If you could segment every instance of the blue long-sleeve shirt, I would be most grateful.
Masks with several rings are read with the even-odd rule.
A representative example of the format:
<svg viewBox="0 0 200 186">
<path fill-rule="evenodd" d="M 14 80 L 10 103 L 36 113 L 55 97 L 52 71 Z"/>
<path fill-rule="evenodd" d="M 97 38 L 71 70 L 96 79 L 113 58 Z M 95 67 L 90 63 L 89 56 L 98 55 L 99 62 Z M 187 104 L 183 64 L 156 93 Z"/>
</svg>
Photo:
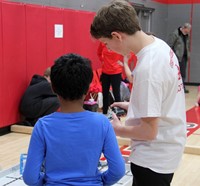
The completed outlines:
<svg viewBox="0 0 200 186">
<path fill-rule="evenodd" d="M 59 186 L 66 185 L 83 186 L 90 186 L 111 185 L 117 182 L 125 174 L 125 163 L 119 149 L 114 131 L 108 119 L 103 115 L 95 112 L 85 111 L 84 112 L 70 113 L 62 113 L 56 112 L 39 119 L 34 127 L 29 146 L 28 155 L 25 168 L 23 175 L 24 182 L 28 185 L 37 186 L 45 185 L 50 186 L 54 185 Z M 100 173 L 98 169 L 98 163 L 102 153 L 103 153 L 107 160 L 108 164 L 108 169 L 106 172 Z M 41 173 L 41 167 L 43 163 L 45 168 L 45 173 Z"/>
</svg>

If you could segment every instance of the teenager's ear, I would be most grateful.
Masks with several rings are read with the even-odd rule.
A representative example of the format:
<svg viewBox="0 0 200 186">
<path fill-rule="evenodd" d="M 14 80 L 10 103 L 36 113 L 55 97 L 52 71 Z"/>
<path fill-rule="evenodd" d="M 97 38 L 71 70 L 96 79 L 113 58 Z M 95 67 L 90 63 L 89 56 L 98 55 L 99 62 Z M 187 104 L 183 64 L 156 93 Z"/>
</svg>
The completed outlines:
<svg viewBox="0 0 200 186">
<path fill-rule="evenodd" d="M 111 35 L 113 39 L 117 39 L 121 41 L 122 39 L 122 37 L 120 33 L 118 32 L 112 32 Z"/>
</svg>

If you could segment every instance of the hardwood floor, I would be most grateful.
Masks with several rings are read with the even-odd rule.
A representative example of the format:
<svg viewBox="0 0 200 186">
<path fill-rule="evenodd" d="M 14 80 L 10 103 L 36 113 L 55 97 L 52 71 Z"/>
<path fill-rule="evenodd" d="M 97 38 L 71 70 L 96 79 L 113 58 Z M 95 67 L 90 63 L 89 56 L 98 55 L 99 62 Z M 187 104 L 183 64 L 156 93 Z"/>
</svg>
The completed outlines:
<svg viewBox="0 0 200 186">
<path fill-rule="evenodd" d="M 4 170 L 9 168 L 15 165 L 19 164 L 20 156 L 21 153 L 26 153 L 27 151 L 28 146 L 30 138 L 30 135 L 26 134 L 17 133 L 11 132 L 11 133 L 4 135 L 0 137 L 0 170 Z"/>
<path fill-rule="evenodd" d="M 12 132 L 3 136 L 0 136 L 0 170 L 4 170 L 16 165 L 19 164 L 19 160 L 21 152 L 22 153 L 26 153 L 30 139 L 30 135 L 28 134 L 24 134 Z M 181 163 L 179 167 L 175 173 L 174 178 L 172 184 L 172 186 L 199 186 L 200 180 L 199 174 L 200 166 L 200 155 L 185 153 L 184 153 L 182 162 Z M 187 86 L 187 89 L 191 92 L 188 94 L 186 94 L 186 108 L 187 110 L 193 107 L 196 101 L 197 91 L 197 87 L 195 86 Z M 199 153 L 200 145 L 200 130 L 199 130 L 194 133 L 194 135 L 189 136 L 187 142 L 188 145 L 197 147 L 197 149 Z"/>
<path fill-rule="evenodd" d="M 192 153 L 194 152 L 194 154 L 189 153 L 184 153 L 181 163 L 179 167 L 175 173 L 174 176 L 171 186 L 199 186 L 200 184 L 200 179 L 199 175 L 200 165 L 200 129 L 196 131 L 193 134 L 188 137 L 186 144 L 186 146 L 193 147 L 197 150 L 197 153 L 195 153 L 195 150 L 192 149 Z M 188 110 L 195 106 L 197 95 L 197 86 L 187 86 L 187 89 L 191 92 L 188 94 L 186 94 L 186 110 Z"/>
<path fill-rule="evenodd" d="M 197 99 L 197 95 L 198 89 L 197 88 L 199 87 L 195 86 L 186 86 L 186 89 L 190 91 L 189 92 L 188 94 L 185 94 L 186 100 L 186 110 L 188 110 L 194 106 L 197 100 L 195 99 Z"/>
</svg>

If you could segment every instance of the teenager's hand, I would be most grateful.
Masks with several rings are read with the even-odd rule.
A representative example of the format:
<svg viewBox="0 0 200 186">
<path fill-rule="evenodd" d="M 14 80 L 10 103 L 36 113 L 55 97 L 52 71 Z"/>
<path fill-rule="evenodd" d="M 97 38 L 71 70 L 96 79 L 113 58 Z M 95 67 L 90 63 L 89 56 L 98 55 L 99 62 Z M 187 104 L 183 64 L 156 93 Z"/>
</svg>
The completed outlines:
<svg viewBox="0 0 200 186">
<path fill-rule="evenodd" d="M 120 132 L 122 127 L 122 123 L 121 122 L 118 118 L 114 112 L 112 112 L 112 120 L 110 121 L 114 129 L 116 136 L 120 136 Z"/>
<path fill-rule="evenodd" d="M 114 107 L 119 107 L 125 110 L 129 110 L 128 109 L 129 102 L 115 102 L 109 106 Z"/>
</svg>

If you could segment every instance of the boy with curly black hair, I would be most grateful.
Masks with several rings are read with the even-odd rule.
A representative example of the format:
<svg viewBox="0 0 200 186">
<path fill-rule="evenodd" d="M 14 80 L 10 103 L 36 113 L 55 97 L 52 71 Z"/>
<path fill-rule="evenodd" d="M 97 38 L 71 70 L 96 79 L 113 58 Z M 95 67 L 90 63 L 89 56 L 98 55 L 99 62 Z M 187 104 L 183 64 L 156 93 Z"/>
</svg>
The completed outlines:
<svg viewBox="0 0 200 186">
<path fill-rule="evenodd" d="M 34 128 L 31 139 L 25 169 L 23 175 L 25 183 L 29 185 L 42 185 L 45 183 L 46 186 L 55 185 L 74 185 L 78 186 L 85 185 L 96 186 L 107 185 L 111 185 L 117 182 L 125 174 L 125 167 L 124 160 L 120 152 L 114 131 L 108 119 L 102 114 L 95 112 L 88 111 L 83 109 L 83 103 L 93 77 L 92 69 L 90 64 L 90 60 L 76 54 L 68 54 L 62 56 L 56 60 L 54 65 L 51 68 L 51 76 L 52 88 L 59 98 L 61 107 L 60 112 L 56 112 L 40 119 L 39 119 Z M 107 160 L 108 164 L 108 170 L 102 173 L 98 169 L 98 164 L 102 153 L 103 153 Z M 44 165 L 45 173 L 41 172 L 41 167 L 44 161 Z"/>
</svg>

